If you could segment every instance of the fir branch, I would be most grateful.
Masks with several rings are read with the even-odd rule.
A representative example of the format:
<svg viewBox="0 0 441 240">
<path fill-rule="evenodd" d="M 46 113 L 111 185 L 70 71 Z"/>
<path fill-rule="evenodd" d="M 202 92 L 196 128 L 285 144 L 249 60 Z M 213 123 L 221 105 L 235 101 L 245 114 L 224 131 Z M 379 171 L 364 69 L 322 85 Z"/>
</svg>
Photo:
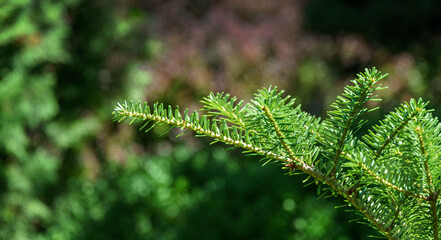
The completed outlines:
<svg viewBox="0 0 441 240">
<path fill-rule="evenodd" d="M 317 155 L 317 149 L 314 145 L 315 138 L 314 135 L 319 126 L 319 119 L 312 116 L 300 110 L 300 106 L 294 107 L 295 99 L 291 99 L 290 96 L 282 97 L 283 91 L 277 91 L 277 88 L 264 89 L 259 91 L 247 106 L 246 113 L 246 129 L 253 133 L 254 139 L 268 150 L 273 151 L 279 154 L 289 156 L 290 154 L 296 158 L 301 158 L 303 162 L 313 165 Z M 291 153 L 286 153 L 286 146 L 289 146 Z M 280 134 L 282 134 L 283 144 L 280 140 Z M 271 114 L 271 119 L 266 115 L 269 113 Z M 277 132 L 274 126 L 276 122 Z"/>
<path fill-rule="evenodd" d="M 424 200 L 428 200 L 428 197 L 425 196 L 420 194 L 409 191 L 401 187 L 394 184 L 373 171 L 363 162 L 361 161 L 357 163 L 361 168 L 366 173 L 369 175 L 379 183 L 391 189 L 402 193 L 406 195 L 406 196 L 410 196 Z"/>
<path fill-rule="evenodd" d="M 215 118 L 222 119 L 232 123 L 233 124 L 243 127 L 245 127 L 244 116 L 244 109 L 246 108 L 242 107 L 243 101 L 239 101 L 236 105 L 235 103 L 237 99 L 236 97 L 230 98 L 230 94 L 219 93 L 215 94 L 211 92 L 210 94 L 201 101 L 204 105 L 204 108 L 201 110 L 207 110 L 207 116 L 211 116 Z"/>
<path fill-rule="evenodd" d="M 157 124 L 167 124 L 173 127 L 194 131 L 197 136 L 207 136 L 212 138 L 214 142 L 222 142 L 233 147 L 242 148 L 246 154 L 260 155 L 266 160 L 279 162 L 292 173 L 295 169 L 300 171 L 325 185 L 333 193 L 341 196 L 368 222 L 388 239 L 439 239 L 439 216 L 441 173 L 440 155 L 441 145 L 441 124 L 424 107 L 428 104 L 420 100 L 412 100 L 393 111 L 364 135 L 360 141 L 353 135 L 365 121 L 357 122 L 360 115 L 368 111 L 363 105 L 368 101 L 376 100 L 373 92 L 383 88 L 377 83 L 383 76 L 375 68 L 360 74 L 336 101 L 332 106 L 334 109 L 328 113 L 328 118 L 323 121 L 302 111 L 299 105 L 294 107 L 295 99 L 282 96 L 283 92 L 273 88 L 259 90 L 250 103 L 244 106 L 242 101 L 236 102 L 236 98 L 224 93 L 212 94 L 202 100 L 206 114 L 195 112 L 189 115 L 187 110 L 181 115 L 179 108 L 165 107 L 157 102 L 151 108 L 145 103 L 131 103 L 118 104 L 113 112 L 115 120 L 121 122 L 129 119 L 130 124 L 138 120 L 144 123 L 141 129 L 148 131 Z"/>
<path fill-rule="evenodd" d="M 190 117 L 185 113 L 183 119 L 178 111 L 175 116 L 169 115 L 170 111 L 166 111 L 161 107 L 154 107 L 154 112 L 150 114 L 150 109 L 146 102 L 143 106 L 141 103 L 134 104 L 133 102 L 129 103 L 125 102 L 125 105 L 118 104 L 113 113 L 115 119 L 119 122 L 125 121 L 127 119 L 131 119 L 130 124 L 131 124 L 135 121 L 143 121 L 147 123 L 154 120 L 157 124 L 164 123 L 175 127 L 188 129 L 193 131 L 198 134 L 211 137 L 218 141 L 254 152 L 261 152 L 262 150 L 252 145 L 249 134 L 245 132 L 241 137 L 239 134 L 230 134 L 231 129 L 235 129 L 237 132 L 237 128 L 231 128 L 224 124 L 219 124 L 216 122 L 212 122 L 206 117 L 202 119 L 202 125 L 199 124 L 199 118 L 197 112 L 193 113 Z M 267 155 L 271 156 L 274 154 L 268 153 Z"/>
<path fill-rule="evenodd" d="M 330 106 L 334 109 L 328 112 L 328 119 L 324 121 L 324 132 L 327 137 L 327 141 L 325 141 L 325 145 L 333 151 L 329 154 L 334 156 L 332 161 L 333 165 L 329 175 L 333 176 L 336 174 L 336 170 L 338 166 L 341 155 L 344 150 L 345 145 L 348 141 L 348 138 L 352 137 L 351 130 L 353 129 L 355 122 L 360 115 L 369 110 L 362 107 L 368 100 L 376 100 L 375 96 L 371 96 L 373 92 L 384 88 L 376 83 L 387 75 L 381 75 L 374 67 L 371 71 L 367 70 L 363 73 L 358 75 L 358 78 L 351 81 L 354 85 L 350 86 L 346 86 L 342 95 L 338 97 L 336 101 Z M 363 123 L 362 121 L 355 128 L 360 128 Z"/>
<path fill-rule="evenodd" d="M 253 152 L 265 157 L 288 164 L 294 162 L 298 163 L 295 168 L 299 170 L 321 182 L 329 186 L 336 192 L 341 195 L 357 209 L 375 226 L 387 235 L 391 235 L 386 228 L 386 224 L 376 217 L 374 213 L 370 212 L 369 208 L 363 206 L 363 204 L 359 199 L 355 198 L 348 194 L 349 190 L 334 179 L 321 172 L 313 166 L 306 164 L 302 159 L 295 157 L 292 152 L 289 157 L 277 154 L 259 147 L 254 146 L 245 133 L 243 139 L 249 139 L 244 141 L 238 137 L 228 137 L 230 130 L 228 126 L 223 123 L 220 127 L 215 123 L 211 124 L 211 131 L 209 120 L 205 119 L 204 127 L 198 126 L 197 114 L 193 113 L 190 117 L 185 113 L 183 118 L 177 111 L 174 116 L 169 114 L 172 108 L 165 110 L 161 104 L 155 104 L 153 108 L 153 113 L 150 113 L 150 109 L 146 102 L 143 106 L 141 103 L 136 104 L 127 102 L 123 105 L 119 103 L 115 108 L 114 112 L 115 120 L 121 122 L 130 119 L 130 124 L 136 121 L 154 121 L 158 123 L 165 123 L 174 127 L 185 128 L 193 131 L 198 134 L 211 137 L 217 141 L 230 145 L 241 148 L 249 152 Z M 280 135 L 281 139 L 285 139 L 283 135 Z M 269 113 L 268 108 L 265 112 Z"/>
<path fill-rule="evenodd" d="M 420 98 L 417 103 L 414 99 L 411 99 L 409 103 L 404 104 L 394 112 L 388 114 L 384 120 L 379 122 L 381 123 L 372 128 L 376 131 L 369 130 L 369 134 L 363 137 L 366 143 L 367 143 L 375 149 L 376 149 L 374 160 L 375 162 L 381 156 L 383 152 L 407 124 L 419 114 L 421 114 L 425 107 L 429 103 L 424 103 Z"/>
</svg>

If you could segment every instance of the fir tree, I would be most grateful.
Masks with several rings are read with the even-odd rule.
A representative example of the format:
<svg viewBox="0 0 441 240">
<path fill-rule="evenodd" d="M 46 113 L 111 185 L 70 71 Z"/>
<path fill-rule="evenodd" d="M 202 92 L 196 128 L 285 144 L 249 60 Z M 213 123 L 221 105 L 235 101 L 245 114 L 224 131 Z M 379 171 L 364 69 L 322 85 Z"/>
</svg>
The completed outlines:
<svg viewBox="0 0 441 240">
<path fill-rule="evenodd" d="M 147 103 L 126 103 L 117 105 L 113 113 L 115 120 L 121 122 L 128 120 L 132 123 L 136 121 L 143 122 L 142 128 L 147 132 L 157 124 L 167 124 L 171 126 L 194 131 L 199 136 L 211 137 L 214 142 L 222 142 L 234 148 L 241 148 L 246 155 L 260 155 L 266 162 L 277 162 L 290 174 L 303 173 L 316 182 L 322 195 L 339 195 L 368 223 L 388 239 L 439 239 L 439 200 L 441 172 L 439 157 L 439 149 L 441 145 L 441 126 L 438 119 L 425 108 L 427 103 L 420 99 L 404 103 L 386 116 L 361 137 L 355 133 L 367 122 L 361 118 L 362 114 L 373 110 L 365 106 L 367 101 L 379 101 L 374 92 L 384 88 L 378 82 L 386 76 L 374 68 L 358 75 L 331 106 L 325 119 L 320 119 L 301 110 L 300 105 L 295 105 L 295 99 L 288 96 L 283 96 L 283 91 L 278 91 L 276 87 L 259 90 L 248 105 L 225 93 L 211 93 L 202 100 L 204 114 L 195 111 L 189 115 L 188 110 L 181 113 L 178 107 L 174 108 L 156 102 L 151 108 Z"/>
</svg>

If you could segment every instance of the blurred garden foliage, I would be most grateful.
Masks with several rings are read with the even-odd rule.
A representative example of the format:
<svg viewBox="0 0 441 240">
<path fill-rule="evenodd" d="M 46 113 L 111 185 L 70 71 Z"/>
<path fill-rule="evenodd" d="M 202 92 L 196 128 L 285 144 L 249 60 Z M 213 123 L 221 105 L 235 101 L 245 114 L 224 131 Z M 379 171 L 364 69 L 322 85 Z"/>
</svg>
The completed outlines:
<svg viewBox="0 0 441 240">
<path fill-rule="evenodd" d="M 439 2 L 433 0 L 405 1 L 393 6 L 389 1 L 363 1 L 355 3 L 341 0 L 327 1 L 267 1 L 263 0 L 193 1 L 171 0 L 164 1 L 108 0 L 0 0 L 0 239 L 328 239 L 363 239 L 368 229 L 346 222 L 355 216 L 333 209 L 340 199 L 316 200 L 315 187 L 303 188 L 296 177 L 283 176 L 275 167 L 262 167 L 252 159 L 236 159 L 234 151 L 228 152 L 221 147 L 206 151 L 206 142 L 175 138 L 176 131 L 161 137 L 162 129 L 156 129 L 147 136 L 110 122 L 113 103 L 121 99 L 158 100 L 172 104 L 177 103 L 197 108 L 201 105 L 195 101 L 211 91 L 226 91 L 245 99 L 256 89 L 275 84 L 297 97 L 307 111 L 320 115 L 333 97 L 339 92 L 352 75 L 367 66 L 375 66 L 391 75 L 383 104 L 391 107 L 413 96 L 423 96 L 438 107 L 441 102 L 441 38 Z"/>
</svg>

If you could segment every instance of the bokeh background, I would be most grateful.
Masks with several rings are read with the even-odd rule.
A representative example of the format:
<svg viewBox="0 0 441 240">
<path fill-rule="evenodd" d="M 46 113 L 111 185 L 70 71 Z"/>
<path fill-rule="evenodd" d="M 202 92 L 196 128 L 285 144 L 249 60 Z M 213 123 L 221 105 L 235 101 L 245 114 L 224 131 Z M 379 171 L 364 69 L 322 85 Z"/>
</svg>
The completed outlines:
<svg viewBox="0 0 441 240">
<path fill-rule="evenodd" d="M 304 110 L 323 117 L 329 105 L 356 74 L 365 68 L 374 66 L 390 75 L 383 83 L 390 88 L 378 94 L 385 100 L 379 104 L 382 109 L 366 116 L 374 122 L 401 102 L 416 96 L 430 101 L 436 115 L 440 115 L 441 69 L 441 0 L 400 1 L 378 0 L 363 1 L 329 0 L 36 0 L 0 0 L 0 239 L 22 240 L 113 239 L 325 239 L 334 240 L 365 239 L 376 232 L 364 225 L 349 221 L 359 218 L 347 209 L 340 198 L 317 199 L 315 184 L 304 187 L 303 176 L 287 176 L 276 164 L 262 167 L 257 158 L 243 157 L 238 150 L 229 151 L 221 144 L 210 145 L 207 139 L 195 139 L 191 133 L 177 139 L 175 130 L 162 134 L 168 128 L 160 126 L 146 135 L 133 126 L 117 125 L 111 121 L 111 113 L 116 102 L 129 99 L 153 102 L 158 101 L 199 109 L 202 105 L 198 101 L 210 92 L 225 91 L 246 100 L 259 88 L 275 85 L 296 97 Z"/>
</svg>

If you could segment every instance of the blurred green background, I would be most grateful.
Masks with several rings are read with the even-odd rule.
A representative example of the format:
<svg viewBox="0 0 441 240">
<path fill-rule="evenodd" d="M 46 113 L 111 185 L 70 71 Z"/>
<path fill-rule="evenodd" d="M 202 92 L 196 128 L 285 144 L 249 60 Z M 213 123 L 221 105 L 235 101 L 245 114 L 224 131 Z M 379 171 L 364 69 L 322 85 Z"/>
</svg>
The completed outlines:
<svg viewBox="0 0 441 240">
<path fill-rule="evenodd" d="M 225 91 L 244 99 L 250 99 L 255 89 L 275 85 L 296 97 L 306 111 L 323 117 L 328 105 L 354 75 L 365 68 L 374 66 L 390 74 L 385 83 L 390 89 L 380 92 L 382 109 L 366 116 L 374 121 L 403 101 L 419 96 L 431 101 L 431 107 L 439 109 L 441 85 L 441 2 L 436 0 L 406 1 L 373 0 L 367 1 L 326 0 L 240 0 L 0 0 L 0 239 L 60 239 L 313 239 L 365 239 L 376 232 L 364 225 L 349 221 L 358 218 L 355 214 L 336 207 L 344 205 L 340 198 L 317 199 L 315 184 L 304 188 L 303 176 L 288 176 L 276 165 L 261 167 L 257 159 L 243 157 L 238 150 L 227 151 L 221 143 L 210 146 L 207 139 L 195 139 L 191 133 L 176 139 L 177 129 L 161 135 L 167 127 L 158 127 L 148 134 L 139 133 L 135 127 L 115 124 L 110 120 L 114 104 L 125 99 L 157 101 L 198 109 L 202 105 L 197 101 L 211 91 Z"/>
</svg>

